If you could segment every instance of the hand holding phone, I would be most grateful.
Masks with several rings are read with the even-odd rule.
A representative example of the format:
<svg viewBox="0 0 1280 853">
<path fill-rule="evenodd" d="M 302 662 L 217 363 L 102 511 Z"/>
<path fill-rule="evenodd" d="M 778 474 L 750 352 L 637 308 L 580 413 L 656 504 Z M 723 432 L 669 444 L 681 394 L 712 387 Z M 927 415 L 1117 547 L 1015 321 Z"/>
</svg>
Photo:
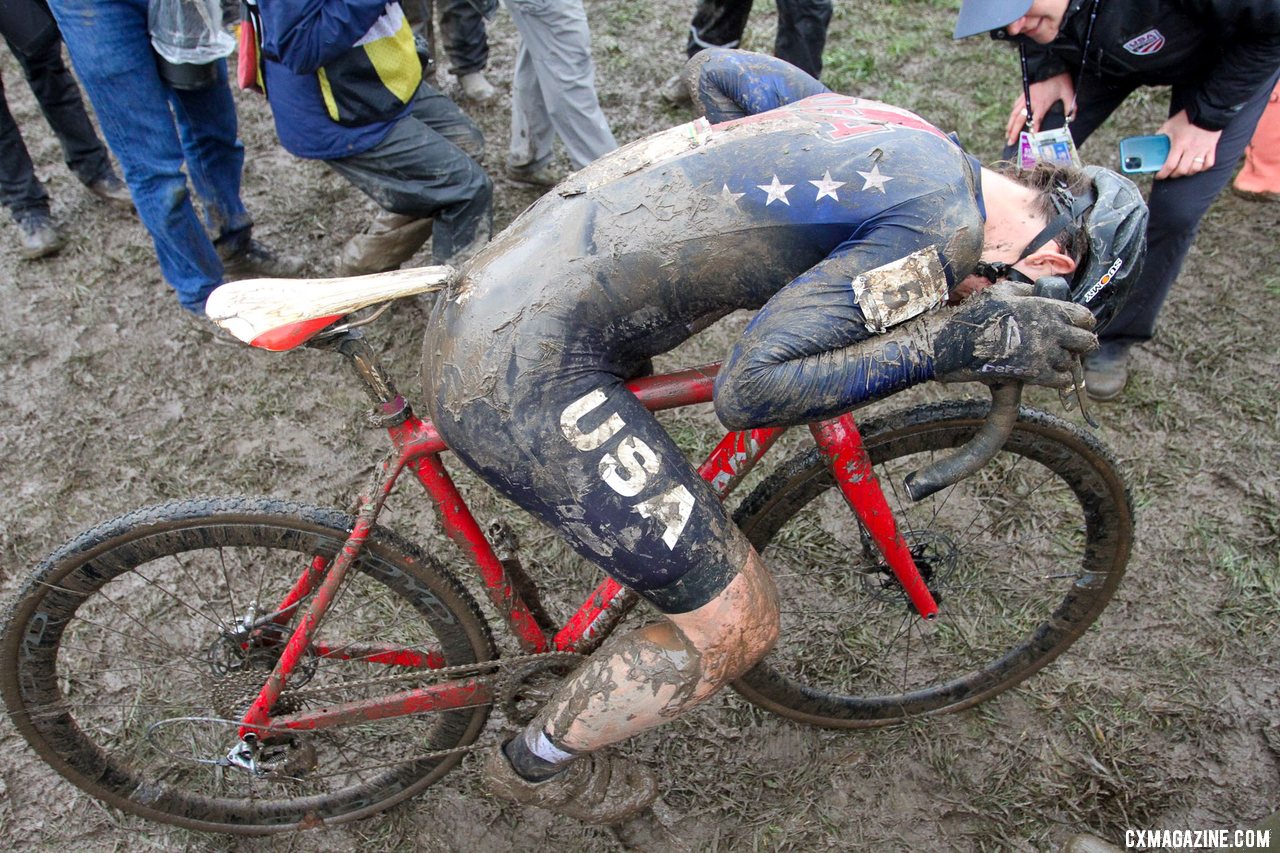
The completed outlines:
<svg viewBox="0 0 1280 853">
<path fill-rule="evenodd" d="M 1121 140 L 1119 146 L 1121 171 L 1127 174 L 1159 172 L 1170 154 L 1171 144 L 1169 135 L 1157 135 L 1128 137 Z"/>
</svg>

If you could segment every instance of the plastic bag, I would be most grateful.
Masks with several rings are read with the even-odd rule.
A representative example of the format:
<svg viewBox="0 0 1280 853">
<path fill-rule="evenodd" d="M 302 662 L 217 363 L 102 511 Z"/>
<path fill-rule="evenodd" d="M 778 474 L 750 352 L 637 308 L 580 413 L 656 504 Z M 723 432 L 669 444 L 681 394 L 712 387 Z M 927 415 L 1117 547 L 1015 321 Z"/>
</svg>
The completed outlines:
<svg viewBox="0 0 1280 853">
<path fill-rule="evenodd" d="M 154 50 L 166 61 L 176 64 L 209 64 L 227 56 L 236 48 L 236 40 L 222 28 L 222 12 L 220 0 L 150 0 L 148 12 L 149 30 Z"/>
</svg>

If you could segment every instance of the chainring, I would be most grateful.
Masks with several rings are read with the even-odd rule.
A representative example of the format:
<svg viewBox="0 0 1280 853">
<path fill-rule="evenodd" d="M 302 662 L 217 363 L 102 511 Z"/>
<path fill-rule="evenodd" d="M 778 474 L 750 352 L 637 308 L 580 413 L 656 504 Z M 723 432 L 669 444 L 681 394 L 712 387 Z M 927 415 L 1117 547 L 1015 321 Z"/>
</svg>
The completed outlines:
<svg viewBox="0 0 1280 853">
<path fill-rule="evenodd" d="M 556 687 L 586 659 L 584 655 L 566 652 L 549 652 L 531 658 L 520 664 L 514 665 L 504 671 L 496 693 L 495 704 L 512 724 L 524 725 L 531 721 L 551 697 Z"/>
</svg>

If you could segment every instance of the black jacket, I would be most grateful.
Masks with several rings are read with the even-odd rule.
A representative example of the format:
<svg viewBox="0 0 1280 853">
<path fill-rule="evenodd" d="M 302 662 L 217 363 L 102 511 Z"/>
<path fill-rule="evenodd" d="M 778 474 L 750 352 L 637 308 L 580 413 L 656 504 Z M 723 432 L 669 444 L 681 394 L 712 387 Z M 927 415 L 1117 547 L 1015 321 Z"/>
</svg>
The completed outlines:
<svg viewBox="0 0 1280 853">
<path fill-rule="evenodd" d="M 1104 85 L 1131 87 L 1138 85 L 1188 85 L 1192 94 L 1187 103 L 1188 118 L 1197 126 L 1214 131 L 1223 128 L 1248 99 L 1280 68 L 1280 0 L 1072 0 L 1057 40 L 1045 46 L 1020 38 L 1026 49 L 1033 83 L 1067 71 L 1075 79 L 1080 73 L 1086 32 L 1096 4 L 1097 15 L 1084 66 L 1084 76 L 1097 76 Z"/>
</svg>

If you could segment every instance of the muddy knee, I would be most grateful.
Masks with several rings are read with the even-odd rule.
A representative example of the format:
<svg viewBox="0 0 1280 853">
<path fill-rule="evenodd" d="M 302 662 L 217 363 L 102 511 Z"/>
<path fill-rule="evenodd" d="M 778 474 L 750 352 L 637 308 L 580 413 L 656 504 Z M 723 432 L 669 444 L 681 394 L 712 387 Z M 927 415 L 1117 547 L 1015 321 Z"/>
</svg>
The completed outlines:
<svg viewBox="0 0 1280 853">
<path fill-rule="evenodd" d="M 672 617 L 674 622 L 691 638 L 704 657 L 704 678 L 721 683 L 737 678 L 767 654 L 776 642 L 779 632 L 779 615 L 776 586 L 757 553 L 751 550 L 742 569 L 717 597 L 697 611 Z"/>
</svg>

